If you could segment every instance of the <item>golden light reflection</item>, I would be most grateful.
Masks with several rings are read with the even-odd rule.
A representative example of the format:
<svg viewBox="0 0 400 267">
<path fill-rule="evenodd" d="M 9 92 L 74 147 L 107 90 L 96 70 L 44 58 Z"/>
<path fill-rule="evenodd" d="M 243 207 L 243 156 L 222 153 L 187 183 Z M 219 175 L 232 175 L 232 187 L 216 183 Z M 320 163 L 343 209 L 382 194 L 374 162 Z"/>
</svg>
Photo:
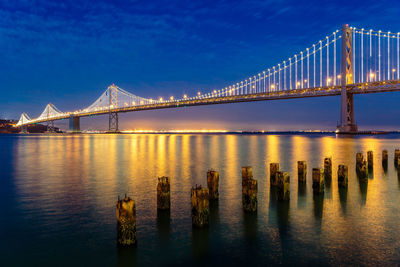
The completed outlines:
<svg viewBox="0 0 400 267">
<path fill-rule="evenodd" d="M 280 153 L 279 149 L 280 141 L 279 136 L 275 135 L 268 135 L 266 136 L 267 140 L 266 146 L 267 154 L 268 158 L 267 156 L 268 161 L 273 162 L 278 162 L 280 158 Z"/>
<path fill-rule="evenodd" d="M 154 135 L 140 134 L 136 135 L 92 135 L 30 136 L 18 138 L 15 144 L 14 167 L 15 198 L 20 199 L 19 208 L 25 211 L 35 210 L 42 217 L 45 225 L 55 218 L 66 218 L 78 215 L 89 216 L 89 220 L 100 221 L 106 225 L 115 223 L 113 208 L 118 194 L 129 193 L 137 200 L 137 212 L 142 224 L 149 226 L 149 232 L 141 232 L 142 236 L 151 235 L 156 214 L 155 184 L 158 175 L 169 175 L 172 179 L 172 204 L 171 217 L 183 223 L 176 228 L 190 229 L 190 188 L 195 180 L 206 184 L 205 173 L 211 167 L 221 168 L 220 193 L 221 198 L 219 211 L 221 223 L 228 228 L 231 234 L 224 238 L 233 240 L 242 234 L 241 191 L 240 167 L 243 162 L 249 162 L 253 167 L 260 185 L 259 190 L 259 210 L 257 215 L 264 224 L 258 226 L 258 234 L 269 237 L 275 245 L 284 247 L 279 230 L 287 229 L 295 242 L 310 244 L 317 235 L 319 244 L 332 258 L 340 254 L 346 255 L 349 246 L 375 248 L 359 252 L 361 257 L 373 257 L 379 260 L 386 255 L 381 251 L 391 251 L 392 243 L 378 242 L 382 240 L 392 240 L 393 232 L 386 229 L 395 229 L 399 217 L 398 210 L 399 181 L 393 165 L 393 150 L 398 147 L 398 139 L 379 137 L 336 138 L 332 136 L 293 136 L 289 138 L 275 135 L 255 135 L 251 136 L 231 135 Z M 310 189 L 304 197 L 305 207 L 300 210 L 296 204 L 298 197 L 296 166 L 298 160 L 306 160 L 308 167 L 307 187 L 311 188 L 311 167 L 320 166 L 325 156 L 332 156 L 333 168 L 331 189 L 331 196 L 324 197 L 322 217 L 317 227 L 313 207 L 313 197 Z M 290 220 L 269 220 L 264 218 L 277 216 L 268 210 L 268 176 L 265 166 L 271 162 L 277 162 L 291 166 L 291 187 Z M 374 172 L 368 183 L 365 201 L 361 195 L 359 182 L 355 174 L 355 153 L 361 151 L 365 156 L 368 149 L 374 152 Z M 346 164 L 349 169 L 349 185 L 345 196 L 339 191 L 337 183 L 337 164 Z M 389 169 L 386 175 L 382 172 L 381 155 L 383 149 L 389 150 Z M 285 223 L 291 225 L 285 229 Z M 242 158 L 247 154 L 249 159 Z"/>
</svg>

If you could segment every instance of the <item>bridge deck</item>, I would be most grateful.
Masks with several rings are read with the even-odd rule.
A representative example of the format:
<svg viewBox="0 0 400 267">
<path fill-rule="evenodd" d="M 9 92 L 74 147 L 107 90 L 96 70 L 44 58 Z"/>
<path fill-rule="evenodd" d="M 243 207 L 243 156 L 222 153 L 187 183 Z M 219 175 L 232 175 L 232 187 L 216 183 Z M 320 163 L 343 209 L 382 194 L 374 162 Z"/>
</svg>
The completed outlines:
<svg viewBox="0 0 400 267">
<path fill-rule="evenodd" d="M 70 117 L 71 115 L 77 117 L 83 117 L 106 114 L 113 112 L 128 112 L 148 110 L 171 108 L 194 106 L 247 102 L 285 99 L 331 96 L 336 96 L 341 94 L 341 86 L 326 86 L 323 87 L 300 89 L 251 94 L 241 95 L 235 95 L 216 97 L 171 101 L 166 101 L 161 103 L 157 103 L 144 105 L 123 107 L 87 112 L 83 111 L 66 113 L 61 116 L 54 117 L 47 119 L 35 120 L 21 125 L 26 125 L 50 121 L 66 119 Z M 378 93 L 383 92 L 400 91 L 400 80 L 393 80 L 391 81 L 387 81 L 366 83 L 354 84 L 346 86 L 346 90 L 350 93 L 355 94 Z"/>
</svg>

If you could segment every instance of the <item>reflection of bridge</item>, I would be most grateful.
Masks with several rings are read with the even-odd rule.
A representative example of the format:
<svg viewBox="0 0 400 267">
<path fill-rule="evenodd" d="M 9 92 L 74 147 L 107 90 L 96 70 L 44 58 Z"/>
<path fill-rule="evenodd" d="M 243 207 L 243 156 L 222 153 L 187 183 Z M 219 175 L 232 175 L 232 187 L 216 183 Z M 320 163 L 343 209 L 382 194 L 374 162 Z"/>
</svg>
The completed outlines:
<svg viewBox="0 0 400 267">
<path fill-rule="evenodd" d="M 354 119 L 353 98 L 354 94 L 400 91 L 399 65 L 400 61 L 399 52 L 400 33 L 393 33 L 353 28 L 346 25 L 340 31 L 338 30 L 312 46 L 275 66 L 254 76 L 221 89 L 204 94 L 199 93 L 192 97 L 185 95 L 181 98 L 157 99 L 138 97 L 114 85 L 109 86 L 105 92 L 91 105 L 84 109 L 71 112 L 61 112 L 53 104 L 49 104 L 38 118 L 30 119 L 26 113 L 22 114 L 17 125 L 25 131 L 27 126 L 31 124 L 47 122 L 50 130 L 54 129 L 54 120 L 69 119 L 71 132 L 80 132 L 80 117 L 105 114 L 109 114 L 109 132 L 118 132 L 118 113 L 123 112 L 192 106 L 244 102 L 283 99 L 328 96 L 341 95 L 341 118 L 338 132 L 357 132 L 357 127 Z M 341 38 L 341 45 L 335 44 Z"/>
</svg>

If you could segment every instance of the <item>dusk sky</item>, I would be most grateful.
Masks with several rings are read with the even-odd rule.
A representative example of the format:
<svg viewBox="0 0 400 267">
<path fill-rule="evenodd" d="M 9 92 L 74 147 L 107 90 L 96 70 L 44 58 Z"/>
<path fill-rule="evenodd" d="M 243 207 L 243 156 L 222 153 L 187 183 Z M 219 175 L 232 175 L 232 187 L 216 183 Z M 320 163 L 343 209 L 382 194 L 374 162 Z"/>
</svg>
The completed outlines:
<svg viewBox="0 0 400 267">
<path fill-rule="evenodd" d="M 195 95 L 197 91 L 205 92 L 227 86 L 274 65 L 311 45 L 347 23 L 354 27 L 395 32 L 400 32 L 400 0 L 354 1 L 289 0 L 209 1 L 15 1 L 0 0 L 0 53 L 1 71 L 0 118 L 18 119 L 22 112 L 27 112 L 31 118 L 39 116 L 49 101 L 63 111 L 69 111 L 90 106 L 112 82 L 135 95 L 151 98 L 188 95 Z M 326 129 L 334 130 L 339 119 L 339 96 L 316 98 L 195 107 L 188 108 L 137 112 L 120 115 L 120 129 L 186 129 L 276 130 Z M 355 117 L 360 129 L 400 129 L 399 93 L 355 95 Z M 107 115 L 95 118 L 82 118 L 81 129 L 107 129 Z M 55 124 L 65 129 L 68 123 L 64 121 Z"/>
</svg>

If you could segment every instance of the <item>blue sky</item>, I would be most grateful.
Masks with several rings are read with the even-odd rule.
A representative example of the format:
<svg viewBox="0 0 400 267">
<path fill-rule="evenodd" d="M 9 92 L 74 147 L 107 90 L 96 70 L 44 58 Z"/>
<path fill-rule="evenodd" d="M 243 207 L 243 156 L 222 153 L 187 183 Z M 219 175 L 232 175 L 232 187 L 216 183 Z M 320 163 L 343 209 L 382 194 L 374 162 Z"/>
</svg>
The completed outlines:
<svg viewBox="0 0 400 267">
<path fill-rule="evenodd" d="M 266 1 L 85 1 L 0 1 L 0 51 L 1 72 L 0 117 L 18 118 L 23 110 L 33 117 L 38 116 L 49 101 L 61 110 L 68 111 L 89 106 L 112 82 L 139 96 L 150 97 L 189 95 L 225 86 L 259 72 L 302 50 L 338 28 L 345 23 L 358 27 L 395 31 L 400 31 L 400 1 L 386 1 L 292 1 L 288 0 Z M 267 130 L 334 129 L 339 118 L 339 97 L 319 98 L 223 105 L 131 113 L 120 115 L 120 129 L 165 129 L 203 128 L 244 130 L 263 129 Z M 397 107 L 400 93 L 387 93 L 355 96 L 356 119 L 361 129 L 400 129 L 400 111 Z M 107 129 L 107 116 L 94 119 L 82 119 L 82 128 Z M 58 126 L 67 127 L 64 121 Z"/>
</svg>

